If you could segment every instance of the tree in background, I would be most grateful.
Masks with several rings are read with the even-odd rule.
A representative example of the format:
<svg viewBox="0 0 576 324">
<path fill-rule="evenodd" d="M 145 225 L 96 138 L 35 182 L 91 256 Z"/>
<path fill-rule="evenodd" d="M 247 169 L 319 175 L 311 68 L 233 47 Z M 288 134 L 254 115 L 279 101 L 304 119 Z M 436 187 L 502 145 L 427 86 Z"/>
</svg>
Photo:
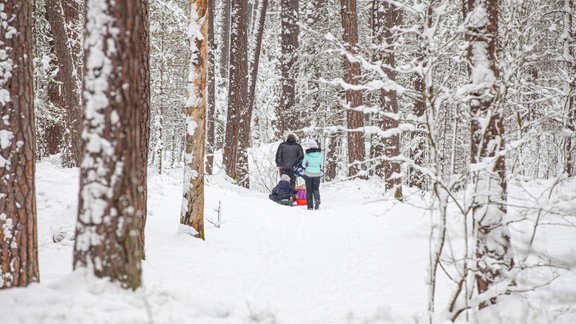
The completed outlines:
<svg viewBox="0 0 576 324">
<path fill-rule="evenodd" d="M 399 200 L 403 200 L 402 193 L 401 163 L 388 160 L 398 158 L 400 154 L 400 138 L 398 129 L 399 123 L 399 109 L 398 96 L 395 90 L 380 89 L 379 99 L 382 112 L 375 124 L 379 126 L 385 135 L 379 135 L 371 153 L 372 157 L 378 159 L 384 156 L 386 160 L 382 160 L 377 163 L 374 170 L 377 175 L 385 179 L 386 186 L 386 190 L 394 190 L 394 197 Z M 375 0 L 374 7 L 373 27 L 379 53 L 378 57 L 382 62 L 382 66 L 389 80 L 396 81 L 397 69 L 396 62 L 394 41 L 392 29 L 402 25 L 402 11 L 394 5 L 379 0 Z"/>
<path fill-rule="evenodd" d="M 0 187 L 0 236 L 0 288 L 23 287 L 39 280 L 35 187 L 34 178 L 35 168 L 34 107 L 32 48 L 33 44 L 32 27 L 32 0 L 0 2 L 0 117 Z"/>
<path fill-rule="evenodd" d="M 248 15 L 247 0 L 231 0 L 231 16 L 232 20 L 231 25 L 229 73 L 228 109 L 227 113 L 223 163 L 227 176 L 237 180 L 238 147 L 240 127 L 241 123 L 248 122 L 246 112 L 248 99 L 246 95 L 248 91 L 248 71 L 247 16 Z"/>
<path fill-rule="evenodd" d="M 136 18 L 140 9 L 127 2 L 88 0 L 86 4 L 86 15 L 85 30 L 86 38 L 84 64 L 84 112 L 82 140 L 84 148 L 80 179 L 80 194 L 73 263 L 75 269 L 86 268 L 99 277 L 106 277 L 119 282 L 125 287 L 135 289 L 141 285 L 141 274 L 142 242 L 140 238 L 144 207 L 139 196 L 141 159 L 140 124 L 138 109 L 141 102 L 140 71 L 141 25 Z"/>
<path fill-rule="evenodd" d="M 346 91 L 347 127 L 349 175 L 354 176 L 361 175 L 362 166 L 360 165 L 365 159 L 364 135 L 363 131 L 364 123 L 364 117 L 362 112 L 354 109 L 363 105 L 362 91 L 353 88 L 353 86 L 358 84 L 361 75 L 360 64 L 354 56 L 358 51 L 358 32 L 356 0 L 341 0 L 341 15 L 343 30 L 343 40 L 347 53 L 344 58 L 345 73 L 344 77 L 344 81 L 351 86 Z"/>
<path fill-rule="evenodd" d="M 206 118 L 207 124 L 206 153 L 206 159 L 205 168 L 207 174 L 212 175 L 214 166 L 214 158 L 216 139 L 215 129 L 216 109 L 216 53 L 215 24 L 215 1 L 208 1 L 208 34 L 208 59 L 207 82 L 207 105 L 208 109 Z"/>
<path fill-rule="evenodd" d="M 60 83 L 60 93 L 55 96 L 60 97 L 63 104 L 65 120 L 63 124 L 64 130 L 61 146 L 62 150 L 62 164 L 66 167 L 78 167 L 80 163 L 80 151 L 81 113 L 81 109 L 79 73 L 77 71 L 78 63 L 74 62 L 80 58 L 79 54 L 74 52 L 77 48 L 71 45 L 71 28 L 67 27 L 68 23 L 72 23 L 79 18 L 77 4 L 71 1 L 59 0 L 45 0 L 46 17 L 50 25 L 58 69 L 58 80 Z"/>
<path fill-rule="evenodd" d="M 193 227 L 196 232 L 197 237 L 205 239 L 204 230 L 204 153 L 206 124 L 207 90 L 206 86 L 208 65 L 208 32 L 209 20 L 213 18 L 208 15 L 208 4 L 206 0 L 190 0 L 190 42 L 192 57 L 190 62 L 189 83 L 188 89 L 189 97 L 187 104 L 186 139 L 183 200 L 180 223 Z"/>
<path fill-rule="evenodd" d="M 286 131 L 293 131 L 301 128 L 300 114 L 295 111 L 296 97 L 296 86 L 295 73 L 293 70 L 296 60 L 296 52 L 299 45 L 298 41 L 299 33 L 298 21 L 299 17 L 299 0 L 280 0 L 280 12 L 281 26 L 280 43 L 281 53 L 279 66 L 281 75 L 281 90 L 279 102 L 276 115 L 277 131 L 277 135 L 281 138 Z"/>
</svg>

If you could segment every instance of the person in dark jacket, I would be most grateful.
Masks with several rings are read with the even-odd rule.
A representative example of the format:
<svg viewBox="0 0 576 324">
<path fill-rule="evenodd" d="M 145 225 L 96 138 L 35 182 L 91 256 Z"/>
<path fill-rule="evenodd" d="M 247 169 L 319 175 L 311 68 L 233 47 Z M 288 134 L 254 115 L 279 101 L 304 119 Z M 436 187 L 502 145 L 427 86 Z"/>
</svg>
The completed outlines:
<svg viewBox="0 0 576 324">
<path fill-rule="evenodd" d="M 279 182 L 272 191 L 272 192 L 269 196 L 270 199 L 274 201 L 279 203 L 284 200 L 285 201 L 289 201 L 291 202 L 290 198 L 294 196 L 298 192 L 289 184 L 290 179 L 288 175 L 283 174 Z"/>
<path fill-rule="evenodd" d="M 281 143 L 278 148 L 276 154 L 276 165 L 280 170 L 280 174 L 287 174 L 290 178 L 290 184 L 295 188 L 296 181 L 296 177 L 293 171 L 293 166 L 304 158 L 304 153 L 301 145 L 296 142 L 296 138 L 293 134 L 289 134 L 285 142 Z"/>
</svg>

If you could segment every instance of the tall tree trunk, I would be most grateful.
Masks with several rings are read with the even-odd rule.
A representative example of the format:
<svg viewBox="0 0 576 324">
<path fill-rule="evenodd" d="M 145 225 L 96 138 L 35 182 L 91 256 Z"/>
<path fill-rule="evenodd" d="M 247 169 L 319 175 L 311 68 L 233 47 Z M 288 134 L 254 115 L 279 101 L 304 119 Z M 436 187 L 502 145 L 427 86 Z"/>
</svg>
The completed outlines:
<svg viewBox="0 0 576 324">
<path fill-rule="evenodd" d="M 62 158 L 63 167 L 75 167 L 80 165 L 80 144 L 81 118 L 79 84 L 74 66 L 73 56 L 69 44 L 69 34 L 66 29 L 66 22 L 64 18 L 61 0 L 46 0 L 46 16 L 51 28 L 54 40 L 54 46 L 59 68 L 59 76 L 62 81 L 62 90 L 66 120 L 66 131 L 64 132 L 65 142 Z"/>
<path fill-rule="evenodd" d="M 496 62 L 496 55 L 498 48 L 498 0 L 469 0 L 469 10 L 466 36 L 469 41 L 468 54 L 468 62 L 471 68 L 470 83 L 476 89 L 469 95 L 473 98 L 470 103 L 471 121 L 471 159 L 472 213 L 476 238 L 476 252 L 478 271 L 476 277 L 477 287 L 480 294 L 486 291 L 493 285 L 505 279 L 505 272 L 514 265 L 510 250 L 510 237 L 506 220 L 507 208 L 506 204 L 507 186 L 505 174 L 505 157 L 503 153 L 505 149 L 503 118 L 503 107 L 500 101 L 500 91 L 497 83 L 500 77 Z"/>
<path fill-rule="evenodd" d="M 216 98 L 215 97 L 216 86 L 215 55 L 216 47 L 214 31 L 214 27 L 215 1 L 208 1 L 208 40 L 209 44 L 208 53 L 207 89 L 207 104 L 208 108 L 207 117 L 207 127 L 206 164 L 205 166 L 207 174 L 212 175 L 214 162 L 215 140 Z"/>
<path fill-rule="evenodd" d="M 187 108 L 187 122 L 184 179 L 184 195 L 180 223 L 194 228 L 197 237 L 205 240 L 204 229 L 204 155 L 206 120 L 206 85 L 208 65 L 208 20 L 212 19 L 207 12 L 208 0 L 190 0 L 191 11 L 190 16 L 192 29 L 197 31 L 190 40 L 192 56 L 190 66 Z"/>
<path fill-rule="evenodd" d="M 392 28 L 402 25 L 402 13 L 400 9 L 391 4 L 376 0 L 373 27 L 375 31 L 379 46 L 384 46 L 386 51 L 378 54 L 384 65 L 384 70 L 388 78 L 394 82 L 396 79 L 396 69 L 394 39 Z M 382 121 L 378 123 L 384 132 L 391 132 L 397 129 L 399 125 L 398 118 L 389 116 L 398 114 L 398 100 L 396 91 L 389 91 L 382 89 L 380 92 L 380 103 L 382 107 L 383 114 Z M 386 190 L 395 190 L 394 195 L 398 200 L 402 200 L 401 171 L 401 166 L 399 162 L 383 161 L 375 166 L 375 173 L 385 179 L 385 184 Z M 375 148 L 380 154 L 375 157 L 395 158 L 400 155 L 400 139 L 398 133 L 384 138 L 380 138 Z"/>
<path fill-rule="evenodd" d="M 575 5 L 573 0 L 565 0 L 564 7 L 566 11 L 564 19 L 564 33 L 570 37 L 565 37 L 564 52 L 564 57 L 568 58 L 567 63 L 568 70 L 572 72 L 570 81 L 568 79 L 566 105 L 567 111 L 567 118 L 566 127 L 572 132 L 576 132 L 576 62 L 574 41 L 576 40 L 576 27 L 574 23 L 575 15 Z M 568 176 L 574 176 L 574 149 L 573 136 L 566 137 L 565 148 L 566 159 L 564 171 Z"/>
<path fill-rule="evenodd" d="M 241 117 L 245 117 L 245 110 L 247 107 L 247 82 L 248 72 L 247 53 L 248 49 L 247 38 L 247 24 L 246 20 L 247 12 L 247 0 L 232 0 L 232 18 L 231 29 L 229 87 L 227 121 L 224 148 L 224 157 L 223 162 L 227 175 L 236 180 L 237 178 L 238 148 Z"/>
<path fill-rule="evenodd" d="M 426 154 L 426 145 L 427 141 L 426 132 L 427 127 L 424 122 L 424 118 L 426 113 L 426 102 L 431 95 L 432 83 L 432 76 L 430 71 L 427 76 L 416 73 L 413 80 L 414 90 L 421 95 L 414 102 L 413 113 L 417 119 L 416 124 L 416 130 L 412 132 L 411 136 L 410 157 L 414 164 L 421 167 L 424 165 Z M 409 187 L 417 187 L 423 191 L 425 187 L 426 179 L 423 173 L 411 167 L 408 181 Z M 427 13 L 424 24 L 426 24 L 422 33 L 425 35 L 433 28 L 433 22 L 432 18 L 433 12 L 433 8 L 431 4 L 427 9 Z M 422 54 L 418 54 L 418 60 L 423 67 L 427 67 L 428 62 L 426 61 L 424 54 L 428 49 L 423 45 L 418 49 Z M 427 44 L 428 40 L 421 38 L 420 41 L 423 44 Z M 464 7 L 463 12 L 467 12 Z"/>
<path fill-rule="evenodd" d="M 256 94 L 256 87 L 261 50 L 267 9 L 268 4 L 268 0 L 261 0 L 256 17 L 257 25 L 253 36 L 255 45 L 251 53 L 249 68 L 248 91 L 247 97 L 248 102 L 245 110 L 241 115 L 239 135 L 238 162 L 237 171 L 238 169 L 238 182 L 241 186 L 249 188 L 249 175 L 248 154 L 247 150 L 251 145 L 251 140 L 250 136 L 251 132 L 252 116 Z"/>
<path fill-rule="evenodd" d="M 138 189 L 140 193 L 138 205 L 142 207 L 141 241 L 142 251 L 142 257 L 145 257 L 144 248 L 145 250 L 145 228 L 147 216 L 147 175 L 150 135 L 150 58 L 149 7 L 148 0 L 140 0 L 135 2 L 138 6 L 137 15 L 139 27 L 139 41 L 138 45 L 139 65 L 139 94 L 140 98 L 136 113 L 138 118 L 137 122 L 139 134 L 138 133 L 140 155 L 138 160 L 139 180 L 140 181 Z"/>
<path fill-rule="evenodd" d="M 341 143 L 341 138 L 340 134 L 336 133 L 331 133 L 333 134 L 328 135 L 328 149 L 326 153 L 326 159 L 325 180 L 330 181 L 335 179 L 337 174 L 337 169 L 339 157 L 338 153 L 338 149 Z"/>
<path fill-rule="evenodd" d="M 138 112 L 141 103 L 140 72 L 141 25 L 138 20 L 139 9 L 130 2 L 107 0 L 86 0 L 86 54 L 84 60 L 84 130 L 82 134 L 84 153 L 81 169 L 79 209 L 74 250 L 74 269 L 87 268 L 99 277 L 106 277 L 119 282 L 125 287 L 135 289 L 141 285 L 141 232 L 144 206 L 140 204 L 141 149 Z"/>
<path fill-rule="evenodd" d="M 230 41 L 231 33 L 230 35 L 231 21 L 231 0 L 222 0 L 223 4 L 222 21 L 221 31 L 222 43 L 220 61 L 220 77 L 224 80 L 228 79 L 229 64 L 230 56 Z"/>
<path fill-rule="evenodd" d="M 357 164 L 365 160 L 365 151 L 363 134 L 362 130 L 364 126 L 363 113 L 353 109 L 362 105 L 362 92 L 357 90 L 351 90 L 346 90 L 347 112 L 348 146 L 349 176 L 355 176 L 360 173 L 361 167 Z M 348 56 L 357 54 L 358 33 L 357 20 L 356 0 L 341 0 L 341 15 L 343 30 L 343 39 L 347 50 L 349 54 L 344 58 L 345 82 L 352 85 L 356 85 L 360 76 L 360 64 L 351 60 Z"/>
<path fill-rule="evenodd" d="M 34 178 L 35 170 L 34 105 L 32 45 L 33 47 L 32 22 L 32 1 L 28 0 L 2 2 L 0 6 L 0 53 L 0 65 L 3 71 L 0 75 L 0 115 L 3 119 L 0 123 L 0 230 L 0 282 L 0 288 L 24 287 L 33 282 L 39 281 L 35 188 Z"/>
<path fill-rule="evenodd" d="M 293 67 L 296 61 L 296 51 L 299 45 L 298 41 L 299 29 L 298 24 L 299 0 L 281 0 L 281 33 L 280 37 L 281 45 L 280 70 L 281 76 L 281 88 L 280 101 L 277 110 L 277 114 L 276 126 L 278 133 L 278 137 L 283 137 L 285 132 L 295 130 L 301 128 L 300 120 L 300 116 L 295 110 L 296 98 L 295 94 L 296 88 L 296 81 L 294 75 Z"/>
<path fill-rule="evenodd" d="M 426 94 L 424 88 L 424 81 L 423 77 L 416 75 L 413 82 L 415 91 L 421 95 L 421 97 L 416 99 L 413 110 L 414 115 L 418 119 L 415 132 L 414 130 L 411 135 L 410 157 L 414 164 L 421 167 L 424 165 L 425 157 L 425 131 L 426 127 L 422 120 L 426 111 Z M 410 187 L 416 187 L 422 190 L 424 189 L 425 181 L 423 173 L 412 168 L 410 171 L 408 183 Z"/>
</svg>

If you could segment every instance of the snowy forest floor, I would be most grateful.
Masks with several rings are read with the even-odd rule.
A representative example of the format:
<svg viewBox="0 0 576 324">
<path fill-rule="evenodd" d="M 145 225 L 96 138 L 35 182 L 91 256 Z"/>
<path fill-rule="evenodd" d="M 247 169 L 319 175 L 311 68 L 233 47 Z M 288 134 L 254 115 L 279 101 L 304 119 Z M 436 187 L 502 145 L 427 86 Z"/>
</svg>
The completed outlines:
<svg viewBox="0 0 576 324">
<path fill-rule="evenodd" d="M 322 205 L 319 211 L 309 211 L 304 207 L 284 207 L 269 201 L 266 194 L 239 188 L 228 183 L 218 175 L 209 178 L 206 190 L 206 219 L 216 223 L 216 209 L 221 202 L 221 228 L 206 221 L 206 241 L 196 239 L 178 229 L 182 187 L 182 170 L 169 170 L 162 176 L 151 174 L 149 181 L 149 212 L 146 230 L 146 259 L 143 263 L 143 288 L 135 292 L 125 291 L 105 280 L 92 278 L 83 272 L 72 273 L 73 230 L 77 211 L 78 170 L 58 168 L 46 160 L 37 166 L 38 230 L 41 282 L 24 289 L 11 289 L 0 293 L 0 323 L 327 323 L 425 323 L 428 294 L 427 280 L 429 221 L 421 194 L 407 192 L 407 203 L 401 204 L 385 195 L 381 182 L 359 180 L 321 185 Z M 499 307 L 492 307 L 489 323 L 576 323 L 576 270 L 564 271 L 560 279 L 534 293 L 504 297 Z M 575 230 L 571 230 L 546 239 L 547 244 L 566 247 L 560 253 L 574 253 L 576 244 Z M 448 282 L 439 286 L 437 308 L 443 308 L 449 295 Z M 53 235 L 64 232 L 62 242 L 54 243 Z"/>
</svg>

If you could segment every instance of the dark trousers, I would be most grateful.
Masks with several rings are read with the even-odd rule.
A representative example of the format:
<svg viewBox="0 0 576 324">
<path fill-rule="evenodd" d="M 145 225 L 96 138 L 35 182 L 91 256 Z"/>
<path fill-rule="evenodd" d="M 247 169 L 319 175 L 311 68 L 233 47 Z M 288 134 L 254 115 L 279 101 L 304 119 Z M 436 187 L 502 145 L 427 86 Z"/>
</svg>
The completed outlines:
<svg viewBox="0 0 576 324">
<path fill-rule="evenodd" d="M 296 185 L 296 177 L 292 169 L 287 169 L 280 167 L 280 175 L 285 174 L 289 176 L 290 178 L 290 185 L 294 188 Z"/>
<path fill-rule="evenodd" d="M 320 204 L 320 195 L 319 191 L 320 181 L 320 177 L 313 177 L 303 176 L 305 180 L 306 188 L 306 192 L 307 206 L 309 210 L 313 208 L 318 209 Z"/>
</svg>

